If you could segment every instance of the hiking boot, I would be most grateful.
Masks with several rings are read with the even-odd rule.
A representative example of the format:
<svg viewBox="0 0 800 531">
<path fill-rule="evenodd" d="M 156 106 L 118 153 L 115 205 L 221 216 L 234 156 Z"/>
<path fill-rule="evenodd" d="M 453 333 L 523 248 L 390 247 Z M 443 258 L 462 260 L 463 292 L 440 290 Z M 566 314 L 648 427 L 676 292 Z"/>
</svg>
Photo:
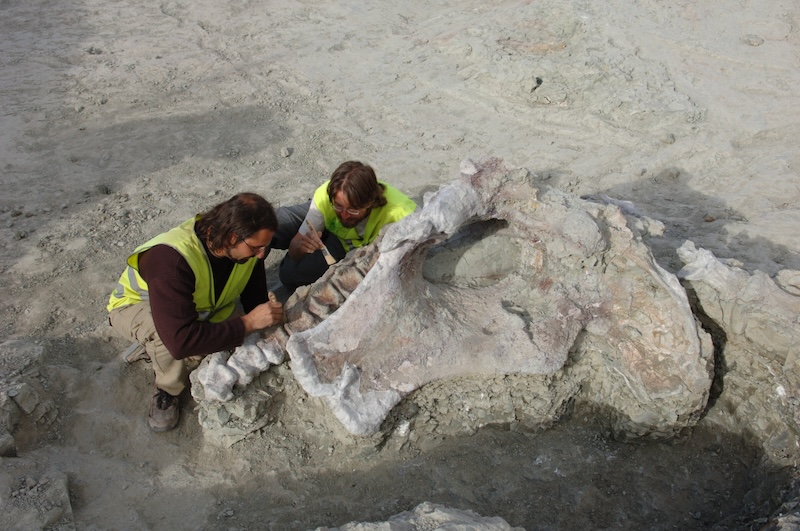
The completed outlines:
<svg viewBox="0 0 800 531">
<path fill-rule="evenodd" d="M 150 404 L 149 415 L 149 425 L 152 430 L 156 432 L 168 431 L 174 429 L 178 424 L 180 413 L 180 405 L 178 396 L 174 396 L 158 388 L 156 388 Z"/>
</svg>

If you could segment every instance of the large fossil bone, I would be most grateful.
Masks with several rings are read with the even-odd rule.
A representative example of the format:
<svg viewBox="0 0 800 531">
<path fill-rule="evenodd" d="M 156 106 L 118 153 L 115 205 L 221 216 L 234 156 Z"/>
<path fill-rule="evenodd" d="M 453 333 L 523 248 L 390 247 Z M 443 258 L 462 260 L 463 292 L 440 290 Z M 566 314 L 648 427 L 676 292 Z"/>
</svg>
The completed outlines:
<svg viewBox="0 0 800 531">
<path fill-rule="evenodd" d="M 380 243 L 380 256 L 363 280 L 341 306 L 317 326 L 293 333 L 286 344 L 295 377 L 310 395 L 324 398 L 349 432 L 359 435 L 375 434 L 391 408 L 407 394 L 432 381 L 470 374 L 551 374 L 564 368 L 572 351 L 574 360 L 601 359 L 583 394 L 592 401 L 611 406 L 642 430 L 692 424 L 706 403 L 711 379 L 711 347 L 705 335 L 699 331 L 679 280 L 656 265 L 647 247 L 628 229 L 625 217 L 618 207 L 587 202 L 552 190 L 539 197 L 526 172 L 508 172 L 497 158 L 477 163 L 464 161 L 460 177 L 426 200 L 425 207 L 389 227 Z"/>
<path fill-rule="evenodd" d="M 287 324 L 253 339 L 231 355 L 209 356 L 192 376 L 193 392 L 201 407 L 200 421 L 208 435 L 232 443 L 270 422 L 268 402 L 276 390 L 270 383 L 249 384 L 266 363 L 280 363 L 284 346 L 291 358 L 292 373 L 308 394 L 323 398 L 350 433 L 366 436 L 376 433 L 392 407 L 406 395 L 432 382 L 447 382 L 466 377 L 485 378 L 486 383 L 498 375 L 533 375 L 529 386 L 520 392 L 517 404 L 492 408 L 493 393 L 481 393 L 476 402 L 463 405 L 465 412 L 476 406 L 483 410 L 479 424 L 496 421 L 545 426 L 557 418 L 573 398 L 588 401 L 614 413 L 612 430 L 624 436 L 669 436 L 696 422 L 708 399 L 713 369 L 711 338 L 697 327 L 685 293 L 676 277 L 659 268 L 638 234 L 659 231 L 660 223 L 642 217 L 631 207 L 606 197 L 594 203 L 551 189 L 540 194 L 526 170 L 508 171 L 497 158 L 476 163 L 464 161 L 459 177 L 426 199 L 424 208 L 388 227 L 379 243 L 360 249 L 333 267 L 315 284 L 300 289 L 286 303 Z"/>
</svg>

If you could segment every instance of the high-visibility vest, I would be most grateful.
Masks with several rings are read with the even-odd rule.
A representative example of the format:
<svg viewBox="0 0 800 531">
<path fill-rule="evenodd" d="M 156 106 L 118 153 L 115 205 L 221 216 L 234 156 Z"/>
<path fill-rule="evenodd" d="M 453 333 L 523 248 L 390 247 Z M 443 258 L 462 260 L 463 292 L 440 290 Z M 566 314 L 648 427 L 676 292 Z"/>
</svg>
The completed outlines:
<svg viewBox="0 0 800 531">
<path fill-rule="evenodd" d="M 219 322 L 228 318 L 234 309 L 236 299 L 243 291 L 258 261 L 255 256 L 243 264 L 235 264 L 218 300 L 215 296 L 213 274 L 210 262 L 203 245 L 195 233 L 194 227 L 199 215 L 176 227 L 155 237 L 134 250 L 127 260 L 127 265 L 109 299 L 107 311 L 149 300 L 149 296 L 147 284 L 138 272 L 140 254 L 156 245 L 163 244 L 168 245 L 178 251 L 191 267 L 195 277 L 194 303 L 200 319 L 204 321 Z"/>
<path fill-rule="evenodd" d="M 372 208 L 362 237 L 355 228 L 344 227 L 335 212 L 327 191 L 329 181 L 325 181 L 315 192 L 313 198 L 315 204 L 319 211 L 323 214 L 327 231 L 337 236 L 346 251 L 369 244 L 378 236 L 380 230 L 384 225 L 398 221 L 414 211 L 417 205 L 403 193 L 388 184 L 379 181 L 384 187 L 384 195 L 387 200 L 387 204 L 381 207 Z"/>
</svg>

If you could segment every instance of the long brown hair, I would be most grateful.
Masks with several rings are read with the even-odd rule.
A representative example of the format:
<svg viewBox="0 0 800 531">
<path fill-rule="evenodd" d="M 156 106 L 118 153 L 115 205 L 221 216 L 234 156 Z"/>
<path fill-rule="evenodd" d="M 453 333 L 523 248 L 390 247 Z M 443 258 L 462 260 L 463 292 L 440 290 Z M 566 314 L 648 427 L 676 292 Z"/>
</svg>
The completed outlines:
<svg viewBox="0 0 800 531">
<path fill-rule="evenodd" d="M 378 183 L 375 173 L 372 167 L 357 161 L 345 161 L 333 173 L 327 188 L 327 193 L 332 203 L 338 191 L 343 191 L 349 202 L 351 207 L 356 209 L 367 208 L 374 208 L 386 205 L 387 201 L 384 195 L 384 189 L 382 184 Z"/>
<path fill-rule="evenodd" d="M 240 239 L 246 238 L 263 229 L 275 231 L 278 226 L 277 216 L 273 207 L 266 199 L 255 193 L 245 192 L 236 195 L 201 215 L 200 219 L 195 224 L 197 233 L 205 237 L 209 246 L 212 250 L 223 250 L 230 244 L 230 237 L 233 233 Z"/>
</svg>

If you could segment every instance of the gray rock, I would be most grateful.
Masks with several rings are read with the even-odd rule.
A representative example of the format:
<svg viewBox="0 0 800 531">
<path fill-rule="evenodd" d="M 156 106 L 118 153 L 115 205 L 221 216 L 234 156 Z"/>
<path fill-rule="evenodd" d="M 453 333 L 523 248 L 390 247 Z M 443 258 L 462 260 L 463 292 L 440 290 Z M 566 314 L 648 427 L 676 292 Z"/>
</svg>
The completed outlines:
<svg viewBox="0 0 800 531">
<path fill-rule="evenodd" d="M 472 511 L 451 508 L 428 502 L 424 502 L 411 510 L 392 516 L 387 522 L 351 522 L 340 527 L 319 527 L 314 531 L 406 531 L 429 530 L 450 530 L 513 531 L 523 531 L 523 528 L 510 526 L 502 517 L 484 517 Z"/>
<path fill-rule="evenodd" d="M 16 456 L 16 442 L 12 435 L 5 429 L 0 428 L 0 457 L 12 457 Z"/>
<path fill-rule="evenodd" d="M 761 271 L 749 272 L 727 265 L 705 249 L 699 249 L 688 240 L 677 251 L 685 265 L 678 273 L 693 290 L 701 309 L 718 329 L 717 334 L 725 339 L 724 367 L 725 392 L 714 409 L 730 413 L 714 416 L 714 420 L 737 432 L 757 434 L 755 443 L 763 447 L 768 455 L 780 462 L 787 457 L 787 448 L 800 447 L 800 369 L 798 365 L 800 329 L 800 297 L 784 289 Z"/>
</svg>

